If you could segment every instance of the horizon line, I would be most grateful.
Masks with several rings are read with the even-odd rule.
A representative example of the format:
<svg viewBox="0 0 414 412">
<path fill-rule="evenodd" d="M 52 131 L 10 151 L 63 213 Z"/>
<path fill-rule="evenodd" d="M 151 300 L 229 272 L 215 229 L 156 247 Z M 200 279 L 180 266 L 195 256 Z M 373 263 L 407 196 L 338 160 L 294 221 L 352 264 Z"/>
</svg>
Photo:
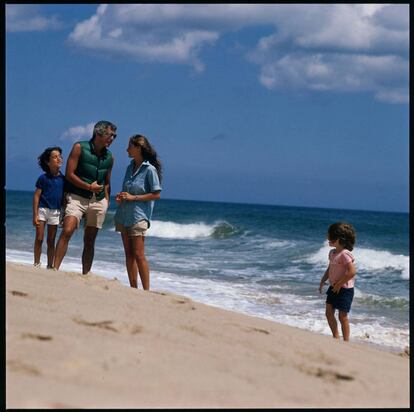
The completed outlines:
<svg viewBox="0 0 414 412">
<path fill-rule="evenodd" d="M 161 198 L 158 200 L 165 200 L 191 202 L 219 203 L 228 204 L 246 205 L 263 206 L 269 206 L 289 208 L 315 209 L 330 210 L 350 211 L 359 212 L 387 213 L 401 214 L 405 214 L 409 215 L 410 211 L 401 211 L 379 210 L 365 209 L 347 208 L 329 207 L 315 206 L 293 205 L 282 204 L 266 203 L 243 202 L 233 201 L 204 200 L 196 199 L 170 198 Z M 4 188 L 5 192 L 9 191 L 22 192 L 32 193 L 32 190 L 12 189 L 8 189 Z M 112 194 L 111 197 L 115 197 Z"/>
</svg>

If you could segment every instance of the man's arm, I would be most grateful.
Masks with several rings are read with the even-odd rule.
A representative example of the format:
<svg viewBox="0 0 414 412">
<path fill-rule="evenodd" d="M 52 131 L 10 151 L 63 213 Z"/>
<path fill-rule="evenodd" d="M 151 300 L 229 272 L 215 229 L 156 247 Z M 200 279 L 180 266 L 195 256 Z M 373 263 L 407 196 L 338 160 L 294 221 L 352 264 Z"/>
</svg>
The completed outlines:
<svg viewBox="0 0 414 412">
<path fill-rule="evenodd" d="M 110 199 L 110 195 L 111 189 L 110 184 L 111 174 L 114 162 L 114 157 L 112 154 L 112 163 L 110 167 L 107 172 L 106 176 L 105 185 L 105 196 L 108 202 L 108 206 L 109 205 Z"/>
</svg>

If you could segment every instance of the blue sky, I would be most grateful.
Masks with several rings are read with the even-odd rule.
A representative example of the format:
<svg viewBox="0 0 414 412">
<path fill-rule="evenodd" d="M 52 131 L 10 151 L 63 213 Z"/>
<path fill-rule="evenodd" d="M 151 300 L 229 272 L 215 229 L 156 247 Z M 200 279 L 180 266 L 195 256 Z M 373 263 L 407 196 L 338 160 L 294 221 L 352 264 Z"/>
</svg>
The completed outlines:
<svg viewBox="0 0 414 412">
<path fill-rule="evenodd" d="M 146 135 L 159 153 L 164 167 L 163 198 L 390 211 L 408 211 L 409 139 L 408 71 L 409 5 L 340 4 L 308 5 L 277 4 L 247 5 L 212 4 L 30 5 L 8 4 L 6 8 L 6 189 L 32 190 L 40 172 L 36 158 L 47 146 L 60 145 L 66 160 L 74 141 L 90 139 L 92 125 L 99 120 L 109 120 L 118 125 L 118 137 L 111 147 L 115 157 L 111 192 L 119 192 L 128 159 L 126 149 L 129 136 L 138 133 Z"/>
</svg>

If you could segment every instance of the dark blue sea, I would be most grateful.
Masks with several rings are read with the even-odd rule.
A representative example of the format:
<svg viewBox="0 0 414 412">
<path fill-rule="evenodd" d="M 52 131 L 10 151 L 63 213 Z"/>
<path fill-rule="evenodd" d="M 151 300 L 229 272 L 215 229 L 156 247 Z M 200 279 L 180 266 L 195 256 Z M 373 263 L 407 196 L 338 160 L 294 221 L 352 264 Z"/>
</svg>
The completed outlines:
<svg viewBox="0 0 414 412">
<path fill-rule="evenodd" d="M 342 220 L 352 223 L 357 232 L 357 242 L 353 252 L 356 259 L 357 272 L 355 298 L 350 315 L 351 339 L 398 351 L 409 345 L 409 230 L 408 213 L 395 213 L 207 202 L 160 199 L 155 205 L 152 224 L 146 240 L 146 253 L 151 272 L 151 290 L 166 291 L 186 296 L 200 302 L 328 335 L 330 331 L 324 315 L 325 294 L 318 294 L 319 281 L 327 266 L 329 249 L 326 234 L 329 224 Z M 33 244 L 35 231 L 32 225 L 32 192 L 6 191 L 6 261 L 33 264 Z M 114 231 L 113 218 L 117 204 L 112 200 L 104 226 L 98 235 L 92 272 L 110 279 L 116 278 L 125 285 L 129 284 L 124 262 L 124 254 L 120 235 Z M 73 237 L 61 269 L 81 273 L 82 231 L 78 230 Z M 46 264 L 45 243 L 42 264 Z"/>
</svg>

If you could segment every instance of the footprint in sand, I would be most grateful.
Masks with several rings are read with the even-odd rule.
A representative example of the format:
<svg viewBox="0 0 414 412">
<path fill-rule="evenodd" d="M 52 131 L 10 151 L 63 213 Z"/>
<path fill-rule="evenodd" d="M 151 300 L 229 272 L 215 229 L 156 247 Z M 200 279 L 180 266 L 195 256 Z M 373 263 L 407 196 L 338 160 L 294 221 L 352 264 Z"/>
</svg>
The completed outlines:
<svg viewBox="0 0 414 412">
<path fill-rule="evenodd" d="M 300 365 L 298 369 L 310 375 L 329 381 L 353 381 L 354 377 L 353 376 L 341 373 L 335 371 L 318 368 L 309 368 L 301 366 Z"/>
<path fill-rule="evenodd" d="M 174 303 L 181 304 L 189 303 L 189 300 L 183 299 L 176 299 L 175 298 Z"/>
<path fill-rule="evenodd" d="M 90 322 L 82 319 L 80 318 L 75 317 L 71 319 L 76 323 L 83 325 L 92 327 L 96 327 L 108 330 L 115 332 L 118 332 L 118 329 L 110 325 L 114 322 L 110 320 L 100 321 Z"/>
<path fill-rule="evenodd" d="M 141 333 L 143 331 L 143 327 L 138 325 L 134 325 L 129 328 L 130 329 L 130 333 L 133 335 Z"/>
<path fill-rule="evenodd" d="M 158 294 L 158 295 L 167 296 L 167 294 L 163 292 L 153 291 L 151 291 L 151 293 Z"/>
<path fill-rule="evenodd" d="M 11 371 L 18 372 L 22 372 L 30 375 L 37 376 L 41 375 L 40 371 L 35 367 L 31 365 L 26 364 L 18 360 L 7 360 L 7 365 Z"/>
<path fill-rule="evenodd" d="M 270 334 L 270 332 L 264 329 L 262 329 L 254 327 L 250 327 L 246 329 L 249 332 L 257 332 L 268 335 Z"/>
<path fill-rule="evenodd" d="M 191 300 L 189 299 L 174 299 L 172 302 L 176 304 L 191 304 Z M 196 307 L 193 305 L 191 305 L 190 309 L 192 310 L 196 310 Z"/>
<path fill-rule="evenodd" d="M 192 333 L 196 335 L 204 337 L 205 336 L 207 336 L 197 328 L 193 326 L 186 325 L 182 325 L 179 327 L 184 330 Z"/>
<path fill-rule="evenodd" d="M 19 296 L 24 297 L 28 296 L 28 294 L 24 292 L 13 290 L 9 292 L 14 296 Z"/>
<path fill-rule="evenodd" d="M 53 339 L 53 337 L 52 336 L 42 335 L 30 333 L 24 333 L 20 336 L 23 338 L 29 338 L 38 340 L 43 341 L 49 341 Z"/>
</svg>

